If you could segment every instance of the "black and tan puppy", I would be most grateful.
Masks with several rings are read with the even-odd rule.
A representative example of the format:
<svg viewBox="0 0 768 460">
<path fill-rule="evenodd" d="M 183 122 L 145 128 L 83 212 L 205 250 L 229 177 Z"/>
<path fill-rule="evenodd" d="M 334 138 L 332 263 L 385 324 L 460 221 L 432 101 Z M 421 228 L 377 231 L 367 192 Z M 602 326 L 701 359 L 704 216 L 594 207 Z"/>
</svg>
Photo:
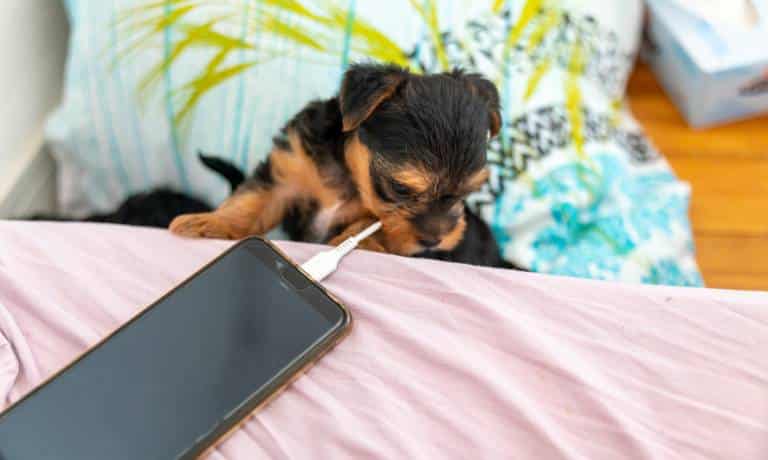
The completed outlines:
<svg viewBox="0 0 768 460">
<path fill-rule="evenodd" d="M 456 249 L 462 241 L 466 225 L 464 198 L 487 180 L 486 151 L 488 139 L 498 133 L 501 124 L 498 95 L 495 86 L 481 76 L 460 71 L 424 76 L 414 75 L 399 67 L 380 65 L 354 65 L 346 72 L 338 97 L 312 102 L 294 117 L 273 140 L 274 146 L 269 156 L 256 170 L 254 176 L 246 181 L 216 211 L 178 216 L 170 225 L 172 232 L 184 236 L 238 239 L 251 235 L 266 233 L 289 217 L 299 223 L 305 240 L 324 241 L 335 244 L 379 219 L 383 229 L 361 244 L 362 248 L 404 255 L 413 255 L 429 251 L 447 252 Z"/>
<path fill-rule="evenodd" d="M 466 223 L 464 234 L 460 243 L 452 249 L 447 251 L 439 251 L 427 250 L 415 255 L 417 257 L 426 258 L 484 266 L 520 269 L 502 259 L 499 248 L 488 225 L 465 204 L 464 219 Z M 316 209 L 311 206 L 293 206 L 286 214 L 282 222 L 282 229 L 292 241 L 313 241 L 312 227 L 311 223 L 315 216 Z M 224 159 L 199 153 L 199 157 L 203 165 L 217 173 L 229 183 L 232 192 L 236 191 L 241 184 L 246 180 L 245 174 L 233 164 Z M 327 237 L 332 239 L 335 235 L 331 232 Z"/>
</svg>

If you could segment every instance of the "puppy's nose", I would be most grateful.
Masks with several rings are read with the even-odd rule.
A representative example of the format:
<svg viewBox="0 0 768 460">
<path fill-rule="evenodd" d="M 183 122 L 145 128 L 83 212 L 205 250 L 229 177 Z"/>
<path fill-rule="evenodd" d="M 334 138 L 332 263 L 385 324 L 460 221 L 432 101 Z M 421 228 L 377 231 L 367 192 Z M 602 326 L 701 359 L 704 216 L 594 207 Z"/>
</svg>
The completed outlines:
<svg viewBox="0 0 768 460">
<path fill-rule="evenodd" d="M 431 248 L 435 247 L 439 245 L 441 241 L 440 239 L 432 238 L 425 238 L 418 241 L 420 245 L 426 248 Z"/>
</svg>

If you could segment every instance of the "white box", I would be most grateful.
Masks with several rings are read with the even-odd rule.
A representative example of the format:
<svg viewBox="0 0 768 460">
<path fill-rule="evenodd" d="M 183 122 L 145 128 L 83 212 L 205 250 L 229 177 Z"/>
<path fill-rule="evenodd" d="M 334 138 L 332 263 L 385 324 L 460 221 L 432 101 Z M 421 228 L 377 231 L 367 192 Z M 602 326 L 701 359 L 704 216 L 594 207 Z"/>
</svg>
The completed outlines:
<svg viewBox="0 0 768 460">
<path fill-rule="evenodd" d="M 768 111 L 768 10 L 768 0 L 752 0 L 750 7 L 754 20 L 749 26 L 725 22 L 718 22 L 710 15 L 697 14 L 696 7 L 701 6 L 703 14 L 716 12 L 718 7 L 708 12 L 703 7 L 715 1 L 697 3 L 681 0 L 648 0 L 650 15 L 648 27 L 648 37 L 650 45 L 645 48 L 644 55 L 667 92 L 692 127 L 702 127 L 750 116 Z M 727 0 L 729 6 L 736 4 L 738 0 Z M 686 2 L 694 6 L 690 9 L 686 7 Z"/>
</svg>

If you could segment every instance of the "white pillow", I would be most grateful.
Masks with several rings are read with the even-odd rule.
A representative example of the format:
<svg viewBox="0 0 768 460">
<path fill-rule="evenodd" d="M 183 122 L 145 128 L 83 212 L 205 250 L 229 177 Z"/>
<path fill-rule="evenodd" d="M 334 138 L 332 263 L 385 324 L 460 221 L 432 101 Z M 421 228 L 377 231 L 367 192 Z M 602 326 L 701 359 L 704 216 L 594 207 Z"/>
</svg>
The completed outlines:
<svg viewBox="0 0 768 460">
<path fill-rule="evenodd" d="M 228 193 L 225 182 L 200 166 L 194 154 L 200 150 L 229 159 L 250 170 L 269 152 L 272 135 L 310 99 L 332 97 L 348 62 L 370 59 L 395 62 L 416 71 L 438 72 L 458 65 L 483 73 L 499 85 L 504 123 L 501 136 L 492 142 L 489 157 L 493 173 L 486 189 L 471 200 L 492 227 L 507 260 L 533 270 L 599 278 L 679 284 L 700 284 L 687 217 L 688 187 L 675 178 L 666 162 L 651 148 L 621 104 L 638 43 L 642 4 L 640 0 L 544 1 L 347 1 L 295 0 L 272 2 L 201 0 L 119 0 L 109 1 L 67 0 L 73 27 L 64 104 L 51 120 L 48 131 L 60 169 L 60 207 L 69 213 L 111 209 L 131 193 L 165 184 L 217 203 Z"/>
</svg>

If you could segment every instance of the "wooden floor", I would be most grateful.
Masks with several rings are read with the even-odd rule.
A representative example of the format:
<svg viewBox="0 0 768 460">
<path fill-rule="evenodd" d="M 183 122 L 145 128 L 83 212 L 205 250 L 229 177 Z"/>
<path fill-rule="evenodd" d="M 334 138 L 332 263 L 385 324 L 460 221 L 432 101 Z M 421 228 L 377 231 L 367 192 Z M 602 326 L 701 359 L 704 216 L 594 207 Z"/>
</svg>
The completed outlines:
<svg viewBox="0 0 768 460">
<path fill-rule="evenodd" d="M 632 77 L 628 91 L 631 108 L 653 142 L 666 157 L 679 177 L 692 185 L 693 191 L 691 215 L 695 236 L 698 260 L 708 287 L 768 290 L 768 116 L 699 131 L 689 129 L 646 65 L 640 65 Z"/>
</svg>

